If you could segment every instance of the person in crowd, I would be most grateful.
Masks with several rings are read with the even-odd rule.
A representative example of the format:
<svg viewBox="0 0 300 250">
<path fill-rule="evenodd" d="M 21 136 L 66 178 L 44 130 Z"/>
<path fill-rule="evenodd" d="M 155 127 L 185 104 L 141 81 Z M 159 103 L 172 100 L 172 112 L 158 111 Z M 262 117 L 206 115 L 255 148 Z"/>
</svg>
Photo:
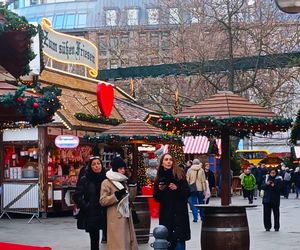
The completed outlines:
<svg viewBox="0 0 300 250">
<path fill-rule="evenodd" d="M 259 164 L 257 170 L 258 168 L 257 188 L 258 186 L 258 195 L 261 196 L 261 186 L 264 180 L 265 179 L 268 172 L 268 171 L 265 164 L 264 163 L 260 163 L 262 164 Z"/>
<path fill-rule="evenodd" d="M 108 250 L 134 250 L 138 249 L 137 241 L 133 223 L 131 210 L 130 205 L 130 200 L 134 197 L 129 197 L 129 194 L 127 182 L 128 178 L 125 176 L 127 165 L 121 157 L 115 157 L 112 161 L 112 167 L 106 174 L 107 179 L 103 181 L 101 186 L 100 203 L 102 206 L 107 208 L 107 244 Z"/>
<path fill-rule="evenodd" d="M 253 194 L 253 198 L 256 200 L 258 195 L 258 184 L 257 184 L 259 180 L 259 171 L 257 167 L 253 164 L 251 164 L 250 167 L 251 174 L 255 177 L 256 181 L 256 184 L 254 188 Z"/>
<path fill-rule="evenodd" d="M 204 204 L 204 193 L 206 190 L 206 179 L 204 171 L 202 167 L 202 163 L 200 163 L 199 159 L 193 159 L 193 164 L 190 168 L 187 173 L 187 181 L 189 185 L 193 184 L 194 182 L 196 185 L 196 190 L 191 190 L 191 205 L 193 216 L 193 222 L 197 222 L 198 220 L 198 208 L 195 207 L 195 205 L 200 204 Z M 199 209 L 199 213 L 201 218 L 202 221 L 203 219 L 203 209 Z"/>
<path fill-rule="evenodd" d="M 243 177 L 241 184 L 244 189 L 245 194 L 246 192 L 246 197 L 248 197 L 249 204 L 252 204 L 253 202 L 253 195 L 256 184 L 256 179 L 252 173 L 251 175 L 251 171 L 250 168 L 247 168 L 244 173 L 246 174 Z"/>
<path fill-rule="evenodd" d="M 208 181 L 210 193 L 212 193 L 212 189 L 216 187 L 215 181 L 215 177 L 213 172 L 210 170 L 210 166 L 208 162 L 206 162 L 204 167 L 204 171 L 207 182 Z M 208 198 L 210 197 L 206 198 L 206 202 L 204 203 L 209 204 L 209 202 L 210 198 Z"/>
<path fill-rule="evenodd" d="M 166 153 L 161 157 L 156 178 L 154 184 L 154 192 L 153 196 L 156 201 L 160 203 L 159 214 L 159 224 L 165 226 L 168 230 L 168 235 L 167 239 L 171 244 L 168 250 L 185 250 L 185 242 L 191 238 L 191 234 L 189 220 L 187 202 L 190 192 L 185 173 L 182 169 L 178 167 L 176 162 L 170 154 Z"/>
<path fill-rule="evenodd" d="M 295 198 L 297 199 L 299 198 L 300 188 L 300 167 L 296 167 L 293 177 L 293 182 L 295 186 L 295 191 L 296 195 Z"/>
<path fill-rule="evenodd" d="M 274 227 L 275 231 L 279 231 L 280 225 L 280 208 L 279 210 L 280 204 L 280 193 L 282 180 L 279 178 L 277 169 L 271 169 L 269 175 L 266 176 L 265 180 L 262 185 L 262 190 L 264 190 L 264 193 L 262 201 L 263 205 L 263 216 L 264 226 L 267 232 L 272 228 L 271 218 L 271 214 L 273 211 L 274 217 Z"/>
<path fill-rule="evenodd" d="M 78 182 L 73 198 L 77 206 L 80 210 L 78 215 L 77 226 L 80 229 L 86 229 L 84 230 L 90 234 L 90 240 L 91 250 L 99 250 L 100 230 L 106 228 L 105 208 L 102 207 L 99 203 L 100 191 L 101 183 L 106 179 L 105 172 L 104 168 L 102 167 L 102 163 L 99 156 L 92 156 L 89 161 L 85 171 Z"/>
<path fill-rule="evenodd" d="M 285 171 L 282 177 L 283 179 L 283 190 L 284 196 L 287 200 L 289 197 L 289 195 L 291 187 L 291 182 L 292 176 L 290 171 L 288 167 L 287 168 L 286 166 Z"/>
<path fill-rule="evenodd" d="M 242 186 L 243 179 L 245 175 L 245 173 L 248 167 L 249 166 L 245 165 L 242 167 L 242 172 L 239 176 L 240 180 L 241 180 L 241 184 L 243 197 L 245 199 L 247 198 L 247 194 L 245 190 L 243 184 Z"/>
<path fill-rule="evenodd" d="M 185 173 L 187 173 L 187 172 L 190 168 L 192 165 L 192 160 L 188 160 L 186 163 L 184 170 L 185 170 Z"/>
</svg>

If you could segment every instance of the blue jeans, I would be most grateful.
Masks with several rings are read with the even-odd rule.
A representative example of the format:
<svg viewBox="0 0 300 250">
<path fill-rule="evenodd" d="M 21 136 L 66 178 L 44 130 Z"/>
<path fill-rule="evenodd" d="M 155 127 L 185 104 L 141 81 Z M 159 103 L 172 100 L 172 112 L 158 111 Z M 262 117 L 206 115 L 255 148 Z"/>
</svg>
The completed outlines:
<svg viewBox="0 0 300 250">
<path fill-rule="evenodd" d="M 195 207 L 194 205 L 200 204 L 204 204 L 204 195 L 202 191 L 198 191 L 196 192 L 192 192 L 191 197 L 191 204 L 192 210 L 194 221 L 197 221 L 198 219 L 198 209 L 199 211 L 199 213 L 202 221 L 203 218 L 203 209 L 199 209 Z"/>
<path fill-rule="evenodd" d="M 176 243 L 175 250 L 185 250 L 186 248 L 185 241 L 179 241 Z"/>
</svg>

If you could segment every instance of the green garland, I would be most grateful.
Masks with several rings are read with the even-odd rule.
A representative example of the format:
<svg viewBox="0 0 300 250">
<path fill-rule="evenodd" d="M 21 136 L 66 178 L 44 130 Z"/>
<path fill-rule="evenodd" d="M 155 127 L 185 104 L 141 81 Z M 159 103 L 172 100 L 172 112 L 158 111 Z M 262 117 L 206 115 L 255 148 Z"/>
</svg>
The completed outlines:
<svg viewBox="0 0 300 250">
<path fill-rule="evenodd" d="M 296 119 L 291 131 L 291 138 L 290 140 L 295 146 L 297 142 L 297 140 L 300 140 L 300 108 L 299 111 L 298 111 Z"/>
<path fill-rule="evenodd" d="M 38 83 L 34 89 L 30 88 L 24 85 L 18 87 L 14 94 L 10 93 L 0 96 L 0 107 L 13 107 L 18 115 L 21 115 L 25 117 L 25 120 L 34 126 L 40 124 L 51 122 L 54 114 L 60 107 L 60 103 L 58 98 L 61 94 L 61 90 L 54 86 L 50 86 L 42 88 L 41 89 Z M 41 94 L 41 96 L 37 97 L 32 96 L 26 97 L 24 91 L 28 91 L 33 89 L 37 94 Z"/>
<path fill-rule="evenodd" d="M 152 136 L 143 136 L 139 135 L 129 136 L 123 136 L 107 134 L 103 134 L 105 135 L 95 136 L 90 136 L 88 135 L 83 138 L 87 140 L 88 141 L 94 143 L 124 143 L 128 142 L 129 143 L 132 141 L 146 141 L 150 143 L 152 142 L 154 143 L 167 142 L 180 144 L 182 145 L 182 138 L 176 135 L 170 135 L 164 134 Z"/>
<path fill-rule="evenodd" d="M 83 121 L 86 121 L 94 123 L 99 123 L 113 125 L 118 125 L 122 123 L 122 121 L 118 119 L 110 119 L 103 116 L 94 115 L 82 113 L 75 113 L 74 115 L 76 119 Z"/>
<path fill-rule="evenodd" d="M 4 7 L 0 6 L 0 14 L 2 14 L 6 20 L 4 23 L 0 23 L 0 37 L 3 32 L 12 31 L 25 31 L 27 32 L 27 36 L 30 43 L 27 50 L 27 55 L 25 55 L 25 64 L 23 72 L 22 76 L 23 75 L 27 75 L 30 71 L 29 62 L 33 60 L 36 56 L 32 50 L 30 45 L 32 41 L 31 42 L 31 38 L 35 36 L 38 32 L 35 26 L 28 23 L 28 22 L 25 17 L 21 16 L 19 16 L 16 14 L 8 10 Z"/>
<path fill-rule="evenodd" d="M 182 133 L 187 132 L 191 135 L 195 136 L 199 135 L 206 136 L 213 136 L 220 137 L 222 128 L 226 127 L 229 131 L 230 135 L 237 136 L 241 138 L 245 137 L 249 137 L 250 134 L 255 135 L 255 133 L 259 133 L 264 135 L 271 134 L 275 131 L 287 131 L 292 125 L 293 120 L 289 118 L 281 118 L 277 117 L 273 118 L 245 117 L 242 116 L 229 118 L 220 119 L 210 116 L 202 116 L 182 117 L 178 117 L 170 115 L 165 115 L 160 118 L 157 125 L 162 129 L 174 132 Z"/>
</svg>

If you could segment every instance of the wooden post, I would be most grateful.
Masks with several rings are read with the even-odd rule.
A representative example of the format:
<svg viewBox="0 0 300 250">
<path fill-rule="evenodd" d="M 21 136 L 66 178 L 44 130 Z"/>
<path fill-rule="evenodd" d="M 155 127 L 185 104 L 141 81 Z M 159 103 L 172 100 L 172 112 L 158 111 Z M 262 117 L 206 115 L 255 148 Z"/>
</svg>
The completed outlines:
<svg viewBox="0 0 300 250">
<path fill-rule="evenodd" d="M 133 169 L 132 178 L 135 183 L 137 183 L 138 177 L 138 144 L 134 143 L 133 145 L 132 160 L 132 167 Z"/>
<path fill-rule="evenodd" d="M 230 186 L 230 146 L 229 133 L 228 128 L 223 128 L 221 133 L 221 150 L 222 148 L 221 163 L 221 205 L 227 206 L 231 203 L 230 192 L 231 187 Z"/>
<path fill-rule="evenodd" d="M 39 195 L 40 211 L 45 213 L 46 211 L 47 213 L 48 199 L 48 186 L 46 172 L 47 166 L 47 162 L 46 141 L 46 137 L 47 127 L 41 126 L 39 126 L 38 129 L 38 161 L 39 181 Z"/>
</svg>

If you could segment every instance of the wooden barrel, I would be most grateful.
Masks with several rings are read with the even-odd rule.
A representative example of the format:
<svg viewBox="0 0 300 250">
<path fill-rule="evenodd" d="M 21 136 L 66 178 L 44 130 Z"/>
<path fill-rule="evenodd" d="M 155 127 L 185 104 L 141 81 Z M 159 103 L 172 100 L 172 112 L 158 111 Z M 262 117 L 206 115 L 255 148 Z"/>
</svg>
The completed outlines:
<svg viewBox="0 0 300 250">
<path fill-rule="evenodd" d="M 234 249 L 245 250 L 249 250 L 250 246 L 250 241 L 249 230 L 246 211 L 245 207 L 239 206 L 217 206 L 215 207 L 206 207 L 204 210 L 204 217 L 202 225 L 201 234 L 201 250 L 210 250 L 212 249 L 217 250 L 230 250 Z"/>
<path fill-rule="evenodd" d="M 150 229 L 151 222 L 150 213 L 148 202 L 148 198 L 152 197 L 153 196 L 148 196 L 142 195 L 140 196 L 136 196 L 135 200 L 133 203 L 134 207 L 136 211 L 140 222 L 139 223 L 134 225 L 138 243 L 143 244 L 148 243 L 149 239 Z"/>
</svg>

